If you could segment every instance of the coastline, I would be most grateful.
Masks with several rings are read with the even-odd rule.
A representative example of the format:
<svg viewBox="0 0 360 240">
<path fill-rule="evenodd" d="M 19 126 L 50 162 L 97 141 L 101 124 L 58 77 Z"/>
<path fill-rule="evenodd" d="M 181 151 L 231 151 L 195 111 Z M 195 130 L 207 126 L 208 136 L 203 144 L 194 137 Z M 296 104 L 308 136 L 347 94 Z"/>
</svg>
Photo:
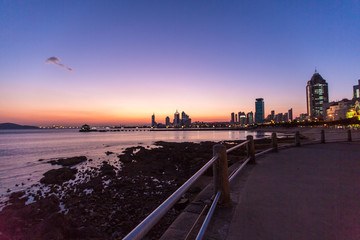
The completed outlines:
<svg viewBox="0 0 360 240">
<path fill-rule="evenodd" d="M 65 238 L 69 236 L 85 239 L 95 238 L 102 239 L 117 239 L 124 236 L 182 184 L 212 157 L 212 146 L 217 142 L 203 142 L 199 143 L 185 142 L 180 143 L 166 142 L 156 142 L 157 148 L 147 149 L 141 146 L 128 148 L 123 153 L 118 155 L 119 160 L 117 167 L 105 162 L 98 168 L 83 169 L 79 164 L 75 179 L 59 184 L 38 184 L 38 192 L 17 192 L 11 193 L 9 201 L 0 214 L 0 236 L 11 238 L 25 236 L 33 236 L 33 239 Z M 208 171 L 202 178 L 197 185 L 193 186 L 180 202 L 172 209 L 150 233 L 150 239 L 158 239 L 161 235 L 186 205 L 190 201 L 205 187 L 210 180 L 212 172 Z M 229 155 L 230 165 L 244 158 L 246 153 L 242 150 Z M 261 140 L 256 142 L 258 149 L 269 144 L 269 140 Z M 224 143 L 229 147 L 238 144 L 244 140 L 236 140 Z M 112 152 L 103 154 L 117 154 Z"/>
</svg>

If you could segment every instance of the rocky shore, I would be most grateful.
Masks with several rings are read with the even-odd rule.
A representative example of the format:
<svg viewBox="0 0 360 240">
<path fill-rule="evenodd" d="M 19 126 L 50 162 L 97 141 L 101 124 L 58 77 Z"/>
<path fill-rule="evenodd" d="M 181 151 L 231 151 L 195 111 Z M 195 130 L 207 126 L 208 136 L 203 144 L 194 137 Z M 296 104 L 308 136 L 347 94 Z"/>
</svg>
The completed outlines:
<svg viewBox="0 0 360 240">
<path fill-rule="evenodd" d="M 123 153 L 118 154 L 119 161 L 114 165 L 104 162 L 98 167 L 85 167 L 84 163 L 92 160 L 83 156 L 65 159 L 46 161 L 51 164 L 61 165 L 61 168 L 51 170 L 45 173 L 39 184 L 33 187 L 37 187 L 38 191 L 29 191 L 15 192 L 11 194 L 5 206 L 0 213 L 0 239 L 121 239 L 169 196 L 212 157 L 212 147 L 216 142 L 187 143 L 156 142 L 156 147 L 151 149 L 140 146 L 125 149 Z M 191 199 L 202 189 L 202 185 L 195 185 L 185 194 L 180 202 L 176 204 L 153 230 L 148 234 L 147 239 L 158 239 L 161 235 Z M 230 164 L 243 159 L 246 153 L 244 147 L 230 155 L 228 159 Z M 257 148 L 267 147 L 269 143 L 267 139 L 257 143 Z M 224 143 L 230 147 L 242 141 L 233 141 Z M 205 175 L 210 176 L 212 173 L 211 168 Z M 117 153 L 103 152 L 107 155 Z"/>
</svg>

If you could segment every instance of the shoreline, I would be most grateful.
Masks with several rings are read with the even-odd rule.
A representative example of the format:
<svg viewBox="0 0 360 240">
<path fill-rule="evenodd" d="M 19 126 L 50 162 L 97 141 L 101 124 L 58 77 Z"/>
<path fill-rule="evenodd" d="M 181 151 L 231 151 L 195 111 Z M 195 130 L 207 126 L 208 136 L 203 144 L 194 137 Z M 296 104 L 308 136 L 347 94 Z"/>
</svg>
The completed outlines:
<svg viewBox="0 0 360 240">
<path fill-rule="evenodd" d="M 66 238 L 70 236 L 85 239 L 95 238 L 102 239 L 117 239 L 123 237 L 130 231 L 154 209 L 180 186 L 212 157 L 212 146 L 218 142 L 207 142 L 198 143 L 186 142 L 177 143 L 173 142 L 156 142 L 157 148 L 147 149 L 141 146 L 127 148 L 123 153 L 118 155 L 118 166 L 113 166 L 104 161 L 99 168 L 82 169 L 81 164 L 76 166 L 77 171 L 75 179 L 59 184 L 38 184 L 39 191 L 27 193 L 23 191 L 11 193 L 6 205 L 0 213 L 0 236 L 10 238 L 33 235 L 33 239 Z M 150 232 L 151 239 L 158 239 L 161 235 L 181 211 L 211 180 L 212 171 L 208 171 L 199 183 L 191 188 L 180 203 L 176 204 L 154 229 Z M 240 150 L 228 156 L 230 164 L 239 161 L 245 157 L 245 150 Z M 269 144 L 268 140 L 255 141 L 258 148 Z M 224 143 L 230 147 L 245 140 L 232 140 Z M 67 168 L 75 169 L 70 167 L 62 167 Z"/>
</svg>

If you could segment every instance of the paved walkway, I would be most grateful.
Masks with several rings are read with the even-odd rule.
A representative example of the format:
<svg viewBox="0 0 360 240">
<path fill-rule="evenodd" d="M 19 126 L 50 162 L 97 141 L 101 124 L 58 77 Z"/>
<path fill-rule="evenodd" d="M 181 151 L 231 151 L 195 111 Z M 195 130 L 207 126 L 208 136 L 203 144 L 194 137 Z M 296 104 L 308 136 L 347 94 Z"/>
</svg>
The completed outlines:
<svg viewBox="0 0 360 240">
<path fill-rule="evenodd" d="M 325 144 L 309 145 L 296 148 L 292 148 L 275 153 L 267 154 L 258 159 L 258 163 L 248 168 L 231 183 L 231 196 L 234 202 L 233 207 L 229 208 L 218 207 L 215 212 L 214 218 L 209 228 L 205 239 L 252 240 L 279 240 L 284 239 L 305 240 L 314 240 L 327 239 L 342 240 L 360 239 L 360 143 L 329 143 Z"/>
</svg>

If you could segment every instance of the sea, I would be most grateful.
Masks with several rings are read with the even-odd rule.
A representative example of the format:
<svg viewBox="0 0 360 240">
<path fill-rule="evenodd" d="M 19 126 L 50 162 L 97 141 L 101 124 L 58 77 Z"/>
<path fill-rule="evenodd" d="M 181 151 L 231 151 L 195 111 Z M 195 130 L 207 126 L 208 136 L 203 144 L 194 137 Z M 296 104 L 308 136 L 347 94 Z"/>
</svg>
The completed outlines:
<svg viewBox="0 0 360 240">
<path fill-rule="evenodd" d="M 121 154 L 125 148 L 135 146 L 142 146 L 148 148 L 153 148 L 156 141 L 180 142 L 191 142 L 235 140 L 245 140 L 247 135 L 253 135 L 255 139 L 270 135 L 269 133 L 239 130 L 211 131 L 148 131 L 136 129 L 129 129 L 125 131 L 91 132 L 80 132 L 76 129 L 33 129 L 29 130 L 0 130 L 0 201 L 5 199 L 10 193 L 15 191 L 24 190 L 35 184 L 37 184 L 45 172 L 52 169 L 61 167 L 53 165 L 46 162 L 53 159 L 78 156 L 85 156 L 93 161 L 88 162 L 81 167 L 89 167 L 98 165 L 105 161 L 109 162 L 110 164 L 118 161 L 117 154 Z M 108 155 L 106 153 L 107 151 L 115 153 Z"/>
</svg>

